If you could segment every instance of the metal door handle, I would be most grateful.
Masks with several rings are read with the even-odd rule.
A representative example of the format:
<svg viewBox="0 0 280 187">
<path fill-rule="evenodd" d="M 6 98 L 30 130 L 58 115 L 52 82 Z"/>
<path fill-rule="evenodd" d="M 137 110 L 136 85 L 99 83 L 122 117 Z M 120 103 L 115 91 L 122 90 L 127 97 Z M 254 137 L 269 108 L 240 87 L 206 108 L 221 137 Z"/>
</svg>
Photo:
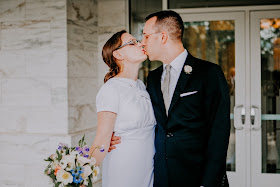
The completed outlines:
<svg viewBox="0 0 280 187">
<path fill-rule="evenodd" d="M 244 107 L 242 106 L 244 105 L 238 105 L 234 107 L 234 125 L 235 129 L 240 130 L 242 130 L 244 128 L 245 120 L 245 116 L 246 112 Z M 241 107 L 241 111 L 240 113 L 241 117 L 239 119 L 238 115 L 238 111 Z"/>
<path fill-rule="evenodd" d="M 258 106 L 252 105 L 251 108 L 250 118 L 251 120 L 251 129 L 256 131 L 260 129 L 261 127 L 261 121 L 256 118 L 260 117 L 260 110 Z"/>
</svg>

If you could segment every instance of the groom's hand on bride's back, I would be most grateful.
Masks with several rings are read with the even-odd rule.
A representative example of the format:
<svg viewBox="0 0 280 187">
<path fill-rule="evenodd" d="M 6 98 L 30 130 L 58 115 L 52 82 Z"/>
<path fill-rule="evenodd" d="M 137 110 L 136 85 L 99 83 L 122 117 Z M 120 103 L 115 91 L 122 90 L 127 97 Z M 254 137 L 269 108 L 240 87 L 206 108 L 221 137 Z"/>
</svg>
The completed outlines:
<svg viewBox="0 0 280 187">
<path fill-rule="evenodd" d="M 116 146 L 113 146 L 122 142 L 119 140 L 122 138 L 118 136 L 114 136 L 114 131 L 111 138 L 110 146 L 108 152 L 111 152 L 111 150 L 116 149 Z"/>
</svg>

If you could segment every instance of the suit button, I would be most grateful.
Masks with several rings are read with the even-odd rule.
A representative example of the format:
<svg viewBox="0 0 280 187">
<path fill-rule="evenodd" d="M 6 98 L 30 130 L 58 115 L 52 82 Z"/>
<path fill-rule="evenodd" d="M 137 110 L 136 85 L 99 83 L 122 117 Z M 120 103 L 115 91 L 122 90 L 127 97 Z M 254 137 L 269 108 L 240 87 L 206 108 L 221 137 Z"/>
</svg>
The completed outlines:
<svg viewBox="0 0 280 187">
<path fill-rule="evenodd" d="M 167 157 L 164 158 L 167 160 Z"/>
<path fill-rule="evenodd" d="M 168 133 L 167 135 L 168 139 L 170 136 Z"/>
</svg>

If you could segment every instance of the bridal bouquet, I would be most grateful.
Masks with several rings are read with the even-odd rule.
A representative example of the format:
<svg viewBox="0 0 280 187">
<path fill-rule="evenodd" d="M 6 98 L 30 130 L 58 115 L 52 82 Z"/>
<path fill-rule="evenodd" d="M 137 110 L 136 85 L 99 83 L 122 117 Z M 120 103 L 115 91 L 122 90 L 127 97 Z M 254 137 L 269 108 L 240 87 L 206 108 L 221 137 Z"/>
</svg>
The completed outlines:
<svg viewBox="0 0 280 187">
<path fill-rule="evenodd" d="M 79 142 L 79 146 L 75 147 L 70 147 L 66 144 L 60 143 L 57 150 L 55 154 L 50 155 L 45 161 L 49 162 L 49 163 L 45 170 L 45 174 L 51 178 L 55 186 L 56 187 L 93 187 L 92 182 L 96 180 L 99 173 L 99 167 L 95 165 L 96 161 L 95 158 L 89 155 L 89 148 L 86 144 L 83 137 Z M 94 148 L 102 152 L 104 151 L 104 145 Z"/>
</svg>

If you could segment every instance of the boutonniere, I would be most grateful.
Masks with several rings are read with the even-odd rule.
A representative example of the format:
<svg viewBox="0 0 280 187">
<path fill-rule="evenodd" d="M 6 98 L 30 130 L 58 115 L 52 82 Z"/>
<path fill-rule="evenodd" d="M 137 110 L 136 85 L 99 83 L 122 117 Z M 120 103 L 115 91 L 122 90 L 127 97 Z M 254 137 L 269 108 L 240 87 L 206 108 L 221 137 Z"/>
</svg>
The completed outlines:
<svg viewBox="0 0 280 187">
<path fill-rule="evenodd" d="M 185 65 L 184 68 L 185 73 L 187 74 L 191 74 L 192 70 L 192 67 L 188 65 Z"/>
</svg>

